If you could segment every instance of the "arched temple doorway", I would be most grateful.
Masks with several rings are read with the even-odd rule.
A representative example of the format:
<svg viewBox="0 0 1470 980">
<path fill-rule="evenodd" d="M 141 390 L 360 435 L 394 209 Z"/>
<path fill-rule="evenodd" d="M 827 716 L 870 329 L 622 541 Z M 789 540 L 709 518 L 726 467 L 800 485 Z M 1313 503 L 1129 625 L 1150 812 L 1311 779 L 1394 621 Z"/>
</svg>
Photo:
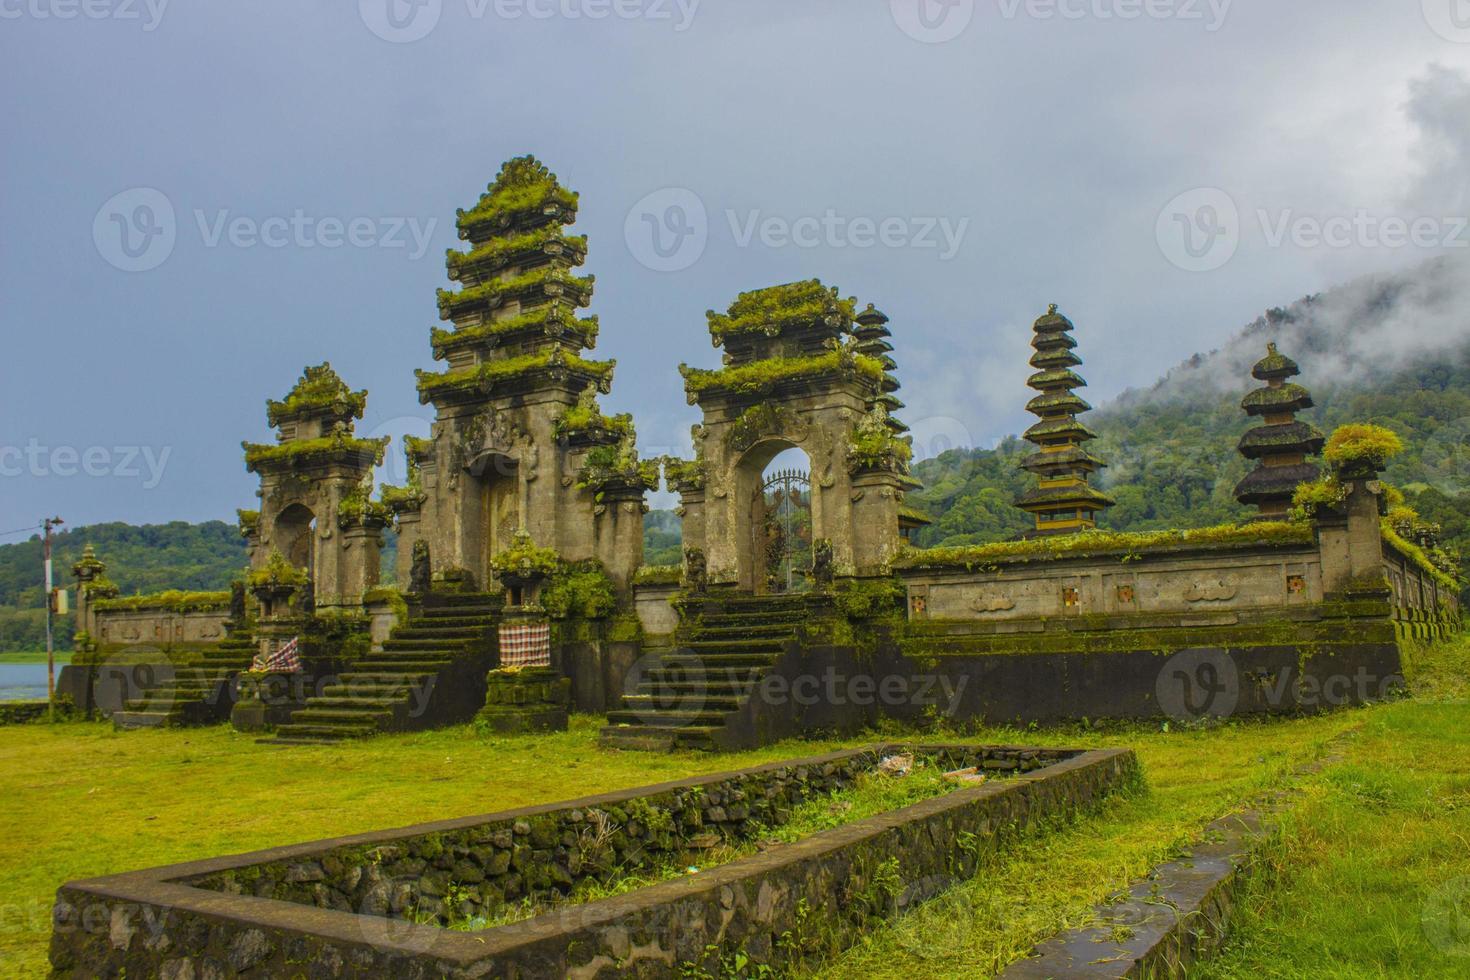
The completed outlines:
<svg viewBox="0 0 1470 980">
<path fill-rule="evenodd" d="M 493 581 L 489 563 L 495 556 L 511 547 L 517 530 L 521 527 L 524 504 L 520 466 L 515 458 L 501 453 L 487 452 L 474 461 L 469 468 L 479 491 L 474 503 L 480 518 L 472 523 L 480 529 L 479 568 L 474 570 L 481 583 Z"/>
<path fill-rule="evenodd" d="M 745 508 L 744 533 L 740 535 L 738 562 L 741 589 L 761 594 L 810 591 L 813 545 L 819 534 L 814 517 L 813 486 L 810 476 L 810 461 L 804 450 L 785 440 L 771 439 L 753 446 L 742 459 L 738 469 L 740 500 Z"/>
<path fill-rule="evenodd" d="M 308 575 L 314 583 L 317 577 L 316 534 L 316 517 L 312 510 L 300 503 L 293 503 L 281 510 L 275 521 L 272 539 L 274 545 L 294 568 L 305 568 Z"/>
</svg>

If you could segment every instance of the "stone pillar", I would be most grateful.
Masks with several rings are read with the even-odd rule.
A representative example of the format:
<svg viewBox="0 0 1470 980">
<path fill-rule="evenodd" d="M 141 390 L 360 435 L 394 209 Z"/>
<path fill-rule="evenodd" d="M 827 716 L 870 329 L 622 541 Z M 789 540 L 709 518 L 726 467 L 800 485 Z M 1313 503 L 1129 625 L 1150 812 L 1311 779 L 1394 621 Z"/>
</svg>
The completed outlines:
<svg viewBox="0 0 1470 980">
<path fill-rule="evenodd" d="M 852 478 L 850 531 L 852 566 L 858 577 L 885 575 L 901 544 L 899 529 L 899 509 L 905 484 L 902 477 L 887 470 L 859 473 Z M 841 559 L 834 540 L 834 552 L 841 568 Z"/>
<path fill-rule="evenodd" d="M 1347 489 L 1346 499 L 1340 508 L 1318 515 L 1317 530 L 1321 554 L 1324 591 L 1329 594 L 1379 592 L 1387 590 L 1380 515 L 1381 486 L 1375 478 L 1360 476 L 1350 478 L 1343 476 L 1343 482 Z"/>
<path fill-rule="evenodd" d="M 621 598 L 630 598 L 633 575 L 642 564 L 644 551 L 643 524 L 646 510 L 645 495 L 642 488 L 625 487 L 606 489 L 602 504 L 605 509 L 598 517 L 598 556 Z"/>
<path fill-rule="evenodd" d="M 681 519 L 682 548 L 686 551 L 692 548 L 699 549 L 702 553 L 705 548 L 706 516 L 705 512 L 706 498 L 704 487 L 700 486 L 696 489 L 685 489 L 680 491 L 680 505 L 677 512 Z"/>
<path fill-rule="evenodd" d="M 520 574 L 502 571 L 499 578 L 507 591 L 507 602 L 499 628 L 501 666 L 487 674 L 486 704 L 476 718 L 493 731 L 503 734 L 560 731 L 568 729 L 572 681 L 548 662 L 549 646 L 542 646 L 542 655 L 525 667 L 513 663 L 521 654 L 512 655 L 507 645 L 519 641 L 519 633 L 528 630 L 549 630 L 549 621 L 539 599 L 546 576 L 535 573 Z"/>
<path fill-rule="evenodd" d="M 107 566 L 96 557 L 93 547 L 89 544 L 85 546 L 82 559 L 73 566 L 73 574 L 77 582 L 75 613 L 76 633 L 86 633 L 89 637 L 95 637 L 95 616 L 92 593 L 95 588 L 102 589 L 108 587 L 104 575 Z"/>
<path fill-rule="evenodd" d="M 397 515 L 398 536 L 395 569 L 396 581 L 400 591 L 409 592 L 412 575 L 413 549 L 415 543 L 421 539 L 422 529 L 422 511 L 418 509 L 400 511 Z"/>
<path fill-rule="evenodd" d="M 319 608 L 361 609 L 363 595 L 378 584 L 380 577 L 381 523 L 371 522 L 355 523 L 340 531 L 341 536 L 339 561 L 335 587 L 329 595 L 319 596 L 317 602 Z"/>
</svg>

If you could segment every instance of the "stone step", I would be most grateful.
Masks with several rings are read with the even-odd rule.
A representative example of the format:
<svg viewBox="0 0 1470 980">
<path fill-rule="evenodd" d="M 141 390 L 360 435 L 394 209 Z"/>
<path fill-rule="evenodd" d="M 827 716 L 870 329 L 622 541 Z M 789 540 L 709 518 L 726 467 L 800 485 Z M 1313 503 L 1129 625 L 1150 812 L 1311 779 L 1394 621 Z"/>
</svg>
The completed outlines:
<svg viewBox="0 0 1470 980">
<path fill-rule="evenodd" d="M 692 711 L 694 710 L 645 712 L 641 713 L 633 710 L 616 710 L 608 713 L 607 718 L 610 725 L 636 725 L 685 728 L 692 726 L 715 728 L 723 726 L 729 712 L 712 710 Z"/>
<path fill-rule="evenodd" d="M 638 697 L 650 695 L 659 695 L 671 697 L 700 697 L 734 699 L 743 699 L 752 695 L 758 687 L 759 677 L 738 680 L 719 677 L 694 681 L 683 679 L 667 681 L 657 681 L 648 677 L 641 681 L 636 693 L 624 697 Z"/>
<path fill-rule="evenodd" d="M 406 653 L 421 652 L 435 652 L 448 653 L 465 649 L 468 644 L 449 639 L 435 638 L 409 639 L 401 639 L 391 638 L 383 642 L 384 652 L 402 652 Z"/>
<path fill-rule="evenodd" d="M 150 710 L 146 708 L 130 709 L 114 712 L 112 718 L 115 729 L 132 729 L 156 727 L 161 728 L 178 727 L 182 719 L 179 712 L 175 710 Z"/>
<path fill-rule="evenodd" d="M 668 751 L 679 748 L 712 750 L 716 747 L 714 736 L 720 730 L 720 726 L 694 726 L 619 725 L 605 727 L 600 733 L 600 743 L 607 747 L 633 749 L 647 751 Z"/>
<path fill-rule="evenodd" d="M 446 609 L 482 608 L 496 614 L 503 608 L 504 602 L 503 596 L 489 593 L 435 593 L 425 604 L 425 613 Z"/>
<path fill-rule="evenodd" d="M 647 719 L 648 714 L 694 710 L 716 712 L 723 714 L 737 710 L 747 698 L 741 696 L 659 692 L 655 693 L 627 695 L 622 698 L 623 711 L 615 711 L 608 716 L 611 721 L 614 713 L 635 712 Z"/>
<path fill-rule="evenodd" d="M 317 707 L 313 705 L 293 712 L 290 724 L 293 728 L 302 725 L 363 726 L 377 729 L 384 723 L 391 721 L 391 710 L 366 707 L 337 708 Z"/>
<path fill-rule="evenodd" d="M 312 743 L 332 742 L 369 736 L 380 732 L 375 725 L 355 725 L 301 724 L 291 723 L 279 727 L 274 739 L 261 740 L 267 744 Z"/>
<path fill-rule="evenodd" d="M 764 626 L 780 626 L 794 631 L 808 618 L 804 615 L 792 615 L 782 613 L 778 614 L 705 615 L 700 621 L 700 627 L 704 629 L 719 629 Z"/>
<path fill-rule="evenodd" d="M 681 685 L 697 686 L 707 689 L 715 689 L 721 686 L 752 686 L 770 670 L 770 664 L 745 667 L 730 667 L 714 669 L 681 667 L 677 668 L 651 668 L 641 683 L 657 684 L 660 688 Z"/>
<path fill-rule="evenodd" d="M 733 639 L 742 639 L 762 637 L 786 637 L 795 633 L 797 624 L 775 623 L 763 623 L 707 627 L 702 627 L 693 634 L 693 639 L 700 640 Z"/>
<path fill-rule="evenodd" d="M 715 639 L 709 640 L 697 639 L 683 645 L 684 649 L 702 653 L 719 654 L 760 653 L 779 654 L 784 649 L 785 641 L 780 637 L 770 637 L 739 640 L 725 639 Z"/>
<path fill-rule="evenodd" d="M 300 718 L 302 711 L 314 711 L 320 709 L 331 711 L 363 711 L 374 712 L 389 711 L 393 706 L 405 703 L 408 699 L 408 692 L 401 693 L 357 694 L 349 695 L 328 693 L 332 690 L 328 688 L 322 695 L 311 699 L 309 706 L 294 713 L 292 718 Z"/>
<path fill-rule="evenodd" d="M 768 667 L 774 665 L 779 658 L 770 653 L 705 653 L 693 654 L 677 653 L 663 658 L 659 669 L 677 669 L 704 670 L 725 668 Z"/>
<path fill-rule="evenodd" d="M 495 625 L 496 617 L 490 614 L 484 615 L 459 615 L 458 610 L 454 610 L 455 615 L 415 617 L 404 624 L 407 628 L 468 628 L 483 629 Z"/>
<path fill-rule="evenodd" d="M 454 660 L 423 660 L 423 658 L 416 657 L 411 660 L 367 660 L 354 664 L 350 674 L 343 674 L 344 678 L 354 674 L 436 674 L 450 665 Z"/>
<path fill-rule="evenodd" d="M 342 684 L 350 686 L 363 682 L 369 683 L 412 684 L 419 683 L 428 678 L 438 676 L 436 671 L 417 671 L 393 672 L 380 670 L 372 672 L 356 671 L 345 673 L 341 675 Z"/>
<path fill-rule="evenodd" d="M 463 642 L 473 641 L 483 636 L 487 627 L 483 624 L 464 626 L 423 626 L 411 625 L 394 629 L 391 639 L 395 641 L 420 640 L 445 640 Z"/>
</svg>

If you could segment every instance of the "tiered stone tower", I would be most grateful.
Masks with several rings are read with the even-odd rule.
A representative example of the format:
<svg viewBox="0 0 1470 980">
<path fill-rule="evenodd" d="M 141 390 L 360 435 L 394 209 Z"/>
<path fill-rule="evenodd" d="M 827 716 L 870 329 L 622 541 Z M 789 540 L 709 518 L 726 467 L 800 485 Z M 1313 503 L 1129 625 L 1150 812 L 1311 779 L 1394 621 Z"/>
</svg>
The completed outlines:
<svg viewBox="0 0 1470 980">
<path fill-rule="evenodd" d="M 1252 376 L 1266 385 L 1245 396 L 1242 406 L 1250 417 L 1261 419 L 1263 423 L 1245 433 L 1237 446 L 1244 457 L 1257 462 L 1257 467 L 1236 486 L 1235 495 L 1242 504 L 1258 507 L 1263 519 L 1284 518 L 1289 511 L 1296 486 L 1317 479 L 1320 469 L 1307 459 L 1320 452 L 1325 441 L 1322 433 L 1310 424 L 1296 419 L 1296 413 L 1312 407 L 1314 403 L 1307 389 L 1287 380 L 1300 374 L 1299 366 L 1290 358 L 1280 353 L 1275 343 L 1270 343 L 1267 355 L 1253 367 Z"/>
<path fill-rule="evenodd" d="M 1040 418 L 1023 436 L 1039 448 L 1020 465 L 1040 478 L 1040 484 L 1020 497 L 1015 505 L 1035 516 L 1037 534 L 1071 533 L 1096 527 L 1096 514 L 1114 502 L 1089 484 L 1091 475 L 1106 464 L 1083 447 L 1097 436 L 1077 419 L 1092 407 L 1073 392 L 1087 383 L 1071 369 L 1083 363 L 1074 351 L 1077 345 L 1071 334 L 1074 325 L 1053 306 L 1034 323 L 1033 355 L 1029 363 L 1038 371 L 1028 379 L 1028 386 L 1040 393 L 1027 404 L 1027 410 Z"/>
<path fill-rule="evenodd" d="M 725 313 L 708 312 L 712 342 L 725 350 L 725 368 L 713 371 L 681 366 L 689 401 L 703 409 L 703 425 L 695 427 L 695 461 L 666 461 L 671 488 L 681 491 L 686 557 L 700 566 L 694 577 L 752 592 L 764 586 L 760 480 L 765 467 L 780 451 L 799 446 L 810 460 L 813 538 L 824 551 L 829 543 L 832 575 L 880 575 L 899 547 L 899 511 L 905 491 L 914 485 L 907 471 L 912 447 L 897 434 L 905 428 L 888 414 L 898 385 L 889 372 L 886 318 L 872 308 L 855 318 L 855 302 L 813 280 L 742 293 Z"/>
<path fill-rule="evenodd" d="M 510 160 L 472 210 L 459 212 L 457 227 L 470 249 L 447 253 L 448 276 L 462 288 L 438 292 L 439 315 L 454 327 L 432 331 L 433 355 L 448 366 L 442 373 L 418 371 L 419 399 L 436 407 L 432 439 L 407 441 L 412 486 L 387 490 L 384 497 L 399 515 L 401 551 L 411 555 L 414 542 L 426 541 L 436 577 L 483 585 L 491 580 L 490 558 L 511 547 L 519 530 L 567 560 L 600 559 L 615 582 L 625 588 L 641 561 L 644 492 L 656 485 L 656 465 L 638 461 L 631 417 L 605 418 L 597 408 L 597 394 L 609 392 L 615 364 L 581 357 L 597 341 L 597 317 L 577 315 L 591 300 L 594 282 L 573 272 L 586 259 L 587 239 L 565 233 L 577 214 L 577 197 L 533 157 Z"/>
<path fill-rule="evenodd" d="M 874 405 L 880 405 L 890 414 L 889 425 L 897 433 L 908 432 L 908 427 L 891 414 L 905 406 L 895 395 L 901 386 L 892 373 L 898 367 L 891 355 L 894 349 L 889 339 L 892 335 L 887 326 L 889 318 L 870 304 L 854 318 L 854 352 L 874 358 L 882 364 L 884 371 L 880 394 L 874 401 Z"/>
<path fill-rule="evenodd" d="M 368 392 L 351 390 L 326 362 L 309 368 L 283 401 L 268 401 L 267 422 L 278 431 L 276 445 L 243 443 L 247 468 L 260 476 L 260 511 L 248 515 L 253 525 L 252 568 L 264 569 L 277 552 L 295 569 L 305 569 L 311 580 L 317 608 L 359 608 L 363 593 L 378 583 L 380 536 L 390 517 L 383 507 L 370 500 L 374 467 L 382 461 L 388 439 L 364 439 L 353 436 L 354 421 L 363 417 Z"/>
</svg>

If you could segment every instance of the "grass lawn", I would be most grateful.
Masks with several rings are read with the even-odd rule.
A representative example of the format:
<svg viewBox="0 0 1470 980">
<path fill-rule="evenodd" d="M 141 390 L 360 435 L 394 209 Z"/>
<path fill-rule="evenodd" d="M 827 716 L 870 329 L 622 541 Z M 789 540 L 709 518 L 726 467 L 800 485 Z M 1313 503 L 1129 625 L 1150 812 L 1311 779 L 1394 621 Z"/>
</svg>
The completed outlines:
<svg viewBox="0 0 1470 980">
<path fill-rule="evenodd" d="M 48 661 L 45 651 L 21 651 L 19 652 L 0 652 L 0 664 L 44 664 Z M 56 652 L 55 657 L 55 662 L 58 666 L 70 664 L 71 652 Z"/>
<path fill-rule="evenodd" d="M 882 929 L 817 973 L 826 977 L 971 977 L 992 972 L 1056 929 L 1084 922 L 1093 904 L 1189 843 L 1204 824 L 1321 754 L 1334 738 L 1346 758 L 1307 780 L 1292 832 L 1275 853 L 1279 872 L 1254 896 L 1226 955 L 1209 967 L 1211 976 L 1470 976 L 1470 958 L 1456 959 L 1431 944 L 1420 921 L 1426 898 L 1470 872 L 1470 706 L 1465 700 L 1470 642 L 1440 649 L 1413 681 L 1431 700 L 1398 703 L 1316 717 L 1170 732 L 1144 727 L 1083 732 L 980 729 L 976 739 L 1040 744 L 1129 745 L 1139 751 L 1151 792 L 1111 803 L 1105 811 L 1068 830 L 1040 837 L 930 904 Z M 66 880 L 590 794 L 873 741 L 793 742 L 739 755 L 649 754 L 600 750 L 595 743 L 599 719 L 577 718 L 570 733 L 542 738 L 486 738 L 467 727 L 332 746 L 272 749 L 224 728 L 116 733 L 103 723 L 0 727 L 0 976 L 44 976 L 53 890 Z"/>
</svg>

